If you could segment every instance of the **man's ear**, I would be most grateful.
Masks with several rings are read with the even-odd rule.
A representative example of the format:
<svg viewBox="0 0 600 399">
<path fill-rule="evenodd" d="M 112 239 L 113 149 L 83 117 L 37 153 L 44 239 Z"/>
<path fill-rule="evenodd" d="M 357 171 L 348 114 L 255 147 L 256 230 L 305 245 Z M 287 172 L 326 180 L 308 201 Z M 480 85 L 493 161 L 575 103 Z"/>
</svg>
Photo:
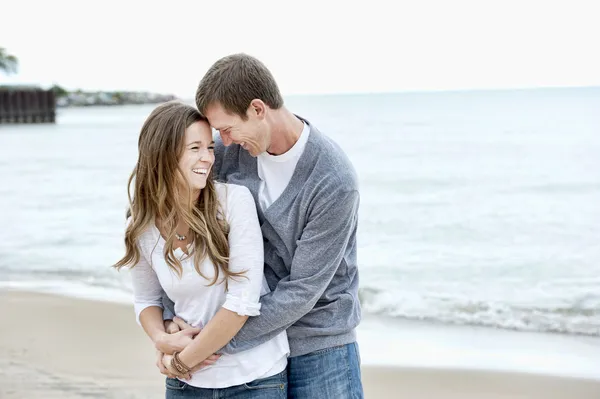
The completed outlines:
<svg viewBox="0 0 600 399">
<path fill-rule="evenodd" d="M 258 99 L 255 99 L 250 102 L 249 110 L 252 116 L 256 117 L 259 119 L 263 119 L 265 118 L 266 110 L 266 105 L 262 100 Z"/>
</svg>

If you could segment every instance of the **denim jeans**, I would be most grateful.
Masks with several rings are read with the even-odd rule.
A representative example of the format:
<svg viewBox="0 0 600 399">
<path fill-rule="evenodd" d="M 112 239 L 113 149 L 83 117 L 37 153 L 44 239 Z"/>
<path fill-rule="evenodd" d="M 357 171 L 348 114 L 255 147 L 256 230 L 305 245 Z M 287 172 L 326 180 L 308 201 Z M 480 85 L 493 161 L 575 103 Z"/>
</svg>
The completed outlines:
<svg viewBox="0 0 600 399">
<path fill-rule="evenodd" d="M 288 386 L 287 381 L 287 371 L 285 370 L 280 373 L 270 377 L 255 380 L 245 384 L 224 388 L 217 389 L 207 388 L 198 388 L 176 379 L 167 378 L 166 383 L 166 399 L 192 398 L 197 399 L 244 399 L 248 398 L 275 399 L 286 399 Z"/>
<path fill-rule="evenodd" d="M 359 349 L 357 343 L 349 344 L 321 350 L 301 356 L 293 357 L 288 359 L 288 398 L 295 399 L 364 399 L 361 378 Z"/>
</svg>

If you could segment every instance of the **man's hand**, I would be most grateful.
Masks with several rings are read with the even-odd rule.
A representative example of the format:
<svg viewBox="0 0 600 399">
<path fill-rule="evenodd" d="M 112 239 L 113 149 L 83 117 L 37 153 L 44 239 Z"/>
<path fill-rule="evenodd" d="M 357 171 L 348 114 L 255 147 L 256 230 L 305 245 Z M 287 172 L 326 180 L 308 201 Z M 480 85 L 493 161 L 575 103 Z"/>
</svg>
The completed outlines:
<svg viewBox="0 0 600 399">
<path fill-rule="evenodd" d="M 171 329 L 183 330 L 187 329 L 191 329 L 195 327 L 193 327 L 184 321 L 184 320 L 177 316 L 175 316 L 172 321 L 176 326 L 170 326 Z"/>
<path fill-rule="evenodd" d="M 160 336 L 155 343 L 156 349 L 165 354 L 171 355 L 175 352 L 179 352 L 183 350 L 186 346 L 192 342 L 194 337 L 201 331 L 199 328 L 189 328 L 172 334 L 165 333 Z"/>
<path fill-rule="evenodd" d="M 172 334 L 180 331 L 180 329 L 179 325 L 172 320 L 165 320 L 164 323 L 165 330 L 168 334 Z"/>
<path fill-rule="evenodd" d="M 175 375 L 171 374 L 168 369 L 167 369 L 163 363 L 163 358 L 165 355 L 161 352 L 158 349 L 156 352 L 157 356 L 156 365 L 161 373 L 169 378 L 175 378 Z"/>
<path fill-rule="evenodd" d="M 191 373 L 193 373 L 205 367 L 213 365 L 214 363 L 222 356 L 218 354 L 214 354 L 209 357 L 196 366 L 192 368 Z"/>
<path fill-rule="evenodd" d="M 185 348 L 202 329 L 196 328 L 188 324 L 182 319 L 176 316 L 173 320 L 165 320 L 164 325 L 167 333 L 158 340 L 155 345 L 160 355 L 157 360 L 161 363 L 156 366 L 161 370 L 161 374 L 170 373 L 169 368 L 165 366 L 165 361 L 164 357 L 169 356 L 176 352 L 179 352 Z M 199 364 L 192 368 L 191 374 L 203 368 L 214 364 L 221 356 L 220 354 L 213 354 Z M 167 359 L 170 367 L 171 356 Z M 175 376 L 171 376 L 173 379 Z"/>
</svg>

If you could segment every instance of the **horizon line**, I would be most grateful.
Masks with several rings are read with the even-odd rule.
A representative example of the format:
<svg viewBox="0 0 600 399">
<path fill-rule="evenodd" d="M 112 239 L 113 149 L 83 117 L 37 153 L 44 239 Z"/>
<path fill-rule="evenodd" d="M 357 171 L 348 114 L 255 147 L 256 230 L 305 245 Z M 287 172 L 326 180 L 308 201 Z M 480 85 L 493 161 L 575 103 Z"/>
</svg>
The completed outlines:
<svg viewBox="0 0 600 399">
<path fill-rule="evenodd" d="M 292 93 L 288 94 L 282 93 L 283 97 L 300 97 L 333 96 L 350 96 L 373 95 L 398 94 L 420 94 L 449 93 L 503 91 L 521 91 L 544 90 L 592 89 L 600 89 L 600 84 L 594 84 L 590 85 L 563 85 L 529 86 L 497 87 L 448 88 L 440 89 L 418 89 L 394 90 L 356 91 L 351 91 L 312 93 Z M 148 89 L 86 89 L 82 88 L 70 89 L 55 83 L 51 85 L 30 83 L 4 82 L 0 82 L 0 87 L 19 87 L 17 86 L 48 88 L 54 85 L 64 88 L 70 92 L 80 91 L 87 92 L 131 92 L 155 94 L 172 95 L 182 99 L 189 99 L 184 96 L 179 95 L 175 91 L 171 92 L 163 91 L 155 91 Z"/>
</svg>

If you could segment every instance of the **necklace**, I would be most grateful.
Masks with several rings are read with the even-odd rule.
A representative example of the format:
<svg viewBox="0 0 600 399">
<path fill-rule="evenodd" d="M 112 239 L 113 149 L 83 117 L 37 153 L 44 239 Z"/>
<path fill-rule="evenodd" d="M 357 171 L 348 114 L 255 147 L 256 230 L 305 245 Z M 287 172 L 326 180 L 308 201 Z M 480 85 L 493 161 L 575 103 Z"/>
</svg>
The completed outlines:
<svg viewBox="0 0 600 399">
<path fill-rule="evenodd" d="M 175 236 L 179 241 L 183 241 L 184 240 L 187 238 L 187 235 L 185 235 L 177 233 L 177 230 L 175 230 Z M 189 229 L 188 227 L 188 234 L 190 230 Z"/>
</svg>

